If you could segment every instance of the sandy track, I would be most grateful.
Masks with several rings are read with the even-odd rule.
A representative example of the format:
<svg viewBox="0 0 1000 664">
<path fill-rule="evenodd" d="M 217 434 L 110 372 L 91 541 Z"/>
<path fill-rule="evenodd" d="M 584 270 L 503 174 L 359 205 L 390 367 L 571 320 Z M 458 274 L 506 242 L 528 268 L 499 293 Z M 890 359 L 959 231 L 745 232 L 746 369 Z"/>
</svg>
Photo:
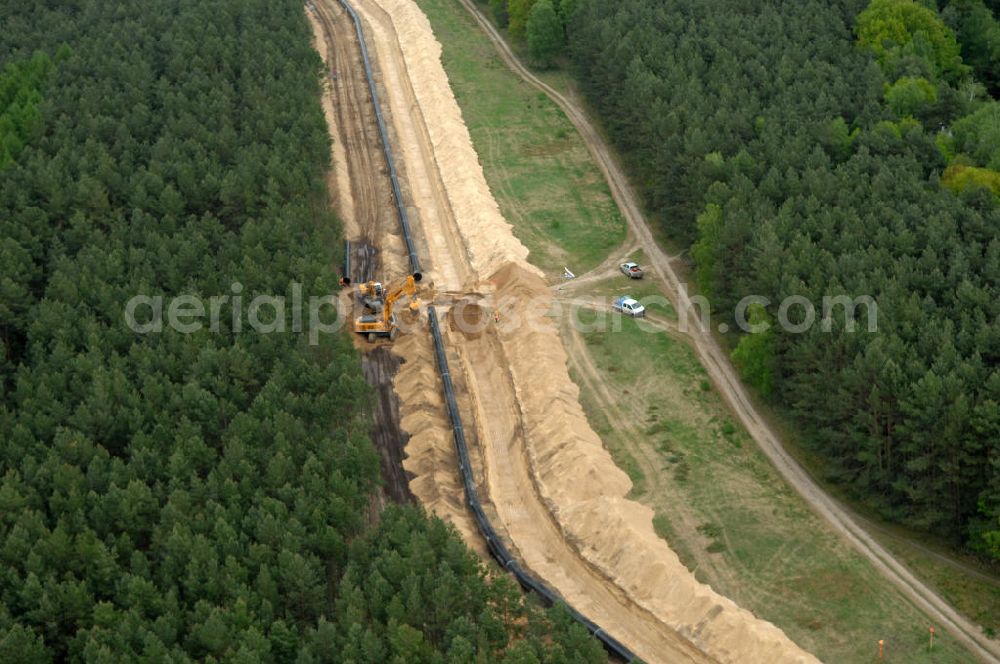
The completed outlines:
<svg viewBox="0 0 1000 664">
<path fill-rule="evenodd" d="M 573 279 L 557 286 L 555 290 L 565 290 L 569 288 L 576 290 L 582 285 L 604 280 L 619 273 L 621 263 L 627 260 L 629 255 L 642 248 L 629 229 L 621 244 L 610 252 L 607 258 L 599 265 L 582 275 L 578 275 Z"/>
<path fill-rule="evenodd" d="M 440 48 L 434 40 L 425 17 L 413 3 L 403 0 L 360 0 L 353 4 L 365 21 L 385 84 L 386 100 L 392 109 L 392 125 L 397 136 L 393 145 L 405 168 L 413 205 L 419 214 L 415 222 L 426 237 L 430 271 L 438 288 L 449 291 L 474 289 L 483 276 L 491 274 L 510 261 L 525 261 L 528 250 L 515 238 L 486 185 L 478 159 L 439 60 Z M 447 278 L 454 270 L 459 278 Z"/>
<path fill-rule="evenodd" d="M 421 253 L 424 271 L 432 276 L 435 286 L 451 291 L 461 290 L 472 276 L 466 260 L 455 261 L 437 260 L 441 257 L 465 255 L 460 236 L 454 232 L 454 221 L 435 158 L 432 144 L 422 117 L 423 109 L 416 103 L 410 79 L 407 74 L 398 42 L 391 33 L 391 19 L 379 6 L 355 5 L 365 22 L 367 35 L 377 59 L 376 67 L 381 74 L 385 100 L 392 111 L 390 124 L 395 134 L 393 145 L 397 158 L 406 169 L 403 178 L 409 187 L 409 208 L 412 226 L 419 230 L 429 250 Z"/>
<path fill-rule="evenodd" d="M 761 448 L 783 476 L 806 500 L 814 510 L 822 516 L 866 558 L 911 600 L 983 661 L 1000 663 L 1000 643 L 985 636 L 979 627 L 958 612 L 935 591 L 925 584 L 873 538 L 835 499 L 828 495 L 784 448 L 777 434 L 756 410 L 728 358 L 708 329 L 703 327 L 668 257 L 655 241 L 633 190 L 613 154 L 582 108 L 531 74 L 511 51 L 499 34 L 470 0 L 460 0 L 494 44 L 505 63 L 518 75 L 551 98 L 564 112 L 581 134 L 609 183 L 613 196 L 632 230 L 648 255 L 648 264 L 662 280 L 678 311 L 690 312 L 689 336 L 701 362 L 715 385 Z"/>
<path fill-rule="evenodd" d="M 308 12 L 316 42 L 327 68 L 327 92 L 322 100 L 333 143 L 333 173 L 331 185 L 335 205 L 345 226 L 345 235 L 353 240 L 378 238 L 377 243 L 389 264 L 383 267 L 397 275 L 405 270 L 403 243 L 392 205 L 392 193 L 388 180 L 383 174 L 385 168 L 371 101 L 355 38 L 345 14 L 338 3 L 317 3 L 316 13 Z"/>
</svg>

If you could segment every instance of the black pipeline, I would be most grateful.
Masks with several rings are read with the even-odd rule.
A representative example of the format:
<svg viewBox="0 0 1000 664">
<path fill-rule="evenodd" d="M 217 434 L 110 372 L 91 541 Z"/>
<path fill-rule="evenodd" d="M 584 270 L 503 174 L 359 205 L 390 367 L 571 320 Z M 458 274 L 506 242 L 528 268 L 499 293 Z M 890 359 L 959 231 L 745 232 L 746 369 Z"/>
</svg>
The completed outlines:
<svg viewBox="0 0 1000 664">
<path fill-rule="evenodd" d="M 478 499 L 473 477 L 463 425 L 454 392 L 435 307 L 429 304 L 427 311 L 439 372 L 441 376 L 466 497 L 481 533 L 491 553 L 505 570 L 509 570 L 523 587 L 538 594 L 550 605 L 561 600 L 553 591 L 532 576 L 518 564 L 501 540 L 487 518 Z M 363 62 L 394 195 L 402 232 L 409 256 L 412 271 L 415 277 L 420 274 L 420 264 L 411 237 L 409 220 L 399 187 L 396 168 L 377 94 L 367 49 L 359 17 L 345 0 L 339 0 L 353 21 L 360 46 Z M 628 662 L 638 659 L 632 652 L 593 622 L 567 604 L 569 613 L 592 634 L 601 641 L 608 651 Z"/>
</svg>

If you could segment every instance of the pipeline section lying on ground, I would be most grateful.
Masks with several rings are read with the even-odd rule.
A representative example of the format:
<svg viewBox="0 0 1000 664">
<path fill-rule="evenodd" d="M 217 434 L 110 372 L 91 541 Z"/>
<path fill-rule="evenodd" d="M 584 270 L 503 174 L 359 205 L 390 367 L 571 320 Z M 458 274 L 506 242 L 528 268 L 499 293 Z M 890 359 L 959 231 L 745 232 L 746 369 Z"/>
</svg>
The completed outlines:
<svg viewBox="0 0 1000 664">
<path fill-rule="evenodd" d="M 518 563 L 499 537 L 482 508 L 475 485 L 463 426 L 455 395 L 435 307 L 431 304 L 427 309 L 429 324 L 434 343 L 437 363 L 442 382 L 453 433 L 466 498 L 479 529 L 491 553 L 503 568 L 511 572 L 522 586 L 538 594 L 549 605 L 563 601 L 557 594 L 530 574 Z M 413 274 L 419 273 L 421 268 L 411 234 L 409 219 L 403 200 L 387 131 L 382 113 L 360 18 L 346 0 L 339 0 L 353 22 L 359 43 L 366 76 L 404 240 Z M 608 651 L 628 662 L 637 659 L 631 651 L 571 606 L 565 605 L 572 617 L 603 643 Z"/>
</svg>

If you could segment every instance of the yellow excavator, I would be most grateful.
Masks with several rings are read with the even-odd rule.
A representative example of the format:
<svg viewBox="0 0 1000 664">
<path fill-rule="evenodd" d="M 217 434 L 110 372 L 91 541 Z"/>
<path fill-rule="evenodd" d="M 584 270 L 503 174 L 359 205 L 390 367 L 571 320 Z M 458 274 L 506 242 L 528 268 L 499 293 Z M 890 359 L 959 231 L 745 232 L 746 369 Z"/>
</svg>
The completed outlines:
<svg viewBox="0 0 1000 664">
<path fill-rule="evenodd" d="M 360 301 L 373 313 L 361 315 L 354 320 L 354 331 L 360 334 L 367 335 L 368 341 L 374 343 L 378 337 L 385 337 L 394 342 L 398 334 L 398 327 L 393 310 L 397 301 L 407 295 L 410 299 L 409 308 L 415 312 L 419 307 L 419 301 L 416 297 L 417 288 L 416 284 L 421 281 L 422 275 L 417 272 L 387 287 L 379 282 L 369 281 L 359 286 Z"/>
</svg>

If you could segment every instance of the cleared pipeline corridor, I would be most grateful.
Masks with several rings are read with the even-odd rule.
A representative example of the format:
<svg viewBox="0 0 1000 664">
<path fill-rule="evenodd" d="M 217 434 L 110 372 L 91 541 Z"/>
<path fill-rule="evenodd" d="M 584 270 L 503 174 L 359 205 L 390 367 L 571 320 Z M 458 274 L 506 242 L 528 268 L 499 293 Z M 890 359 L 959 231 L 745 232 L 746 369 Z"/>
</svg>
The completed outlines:
<svg viewBox="0 0 1000 664">
<path fill-rule="evenodd" d="M 434 344 L 437 366 L 442 380 L 444 395 L 451 424 L 465 495 L 478 527 L 491 553 L 502 567 L 512 573 L 524 588 L 534 591 L 549 604 L 562 600 L 554 592 L 523 569 L 501 540 L 483 510 L 479 500 L 473 476 L 464 427 L 459 410 L 435 307 L 431 304 L 426 310 Z M 368 50 L 359 16 L 346 0 L 339 1 L 353 22 L 361 52 L 362 60 L 377 123 L 400 226 L 408 257 L 411 273 L 421 272 L 421 264 L 412 235 L 409 217 L 403 200 L 393 153 L 379 99 Z M 626 661 L 632 661 L 637 658 L 628 648 L 602 630 L 599 626 L 572 607 L 567 607 L 574 618 L 603 643 L 610 652 Z M 310 9 L 316 13 L 316 7 L 310 2 Z"/>
</svg>

